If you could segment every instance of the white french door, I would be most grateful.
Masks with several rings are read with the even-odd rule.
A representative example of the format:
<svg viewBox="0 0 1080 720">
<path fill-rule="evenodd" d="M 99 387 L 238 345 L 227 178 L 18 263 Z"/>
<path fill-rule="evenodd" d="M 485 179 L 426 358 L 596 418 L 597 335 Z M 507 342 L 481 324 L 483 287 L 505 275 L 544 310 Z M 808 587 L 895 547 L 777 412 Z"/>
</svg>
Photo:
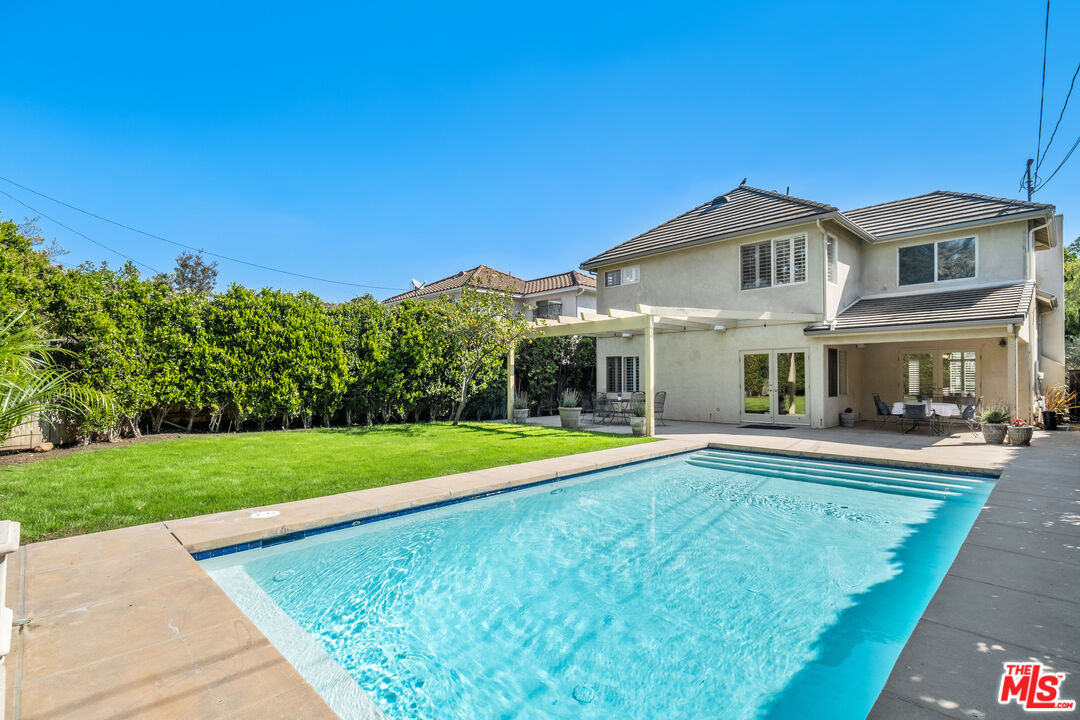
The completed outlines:
<svg viewBox="0 0 1080 720">
<path fill-rule="evenodd" d="M 741 421 L 751 423 L 768 423 L 781 422 L 804 423 L 808 421 L 806 403 L 806 352 L 802 350 L 773 350 L 761 352 L 742 352 L 741 357 L 742 377 L 741 381 L 742 401 L 740 412 Z"/>
</svg>

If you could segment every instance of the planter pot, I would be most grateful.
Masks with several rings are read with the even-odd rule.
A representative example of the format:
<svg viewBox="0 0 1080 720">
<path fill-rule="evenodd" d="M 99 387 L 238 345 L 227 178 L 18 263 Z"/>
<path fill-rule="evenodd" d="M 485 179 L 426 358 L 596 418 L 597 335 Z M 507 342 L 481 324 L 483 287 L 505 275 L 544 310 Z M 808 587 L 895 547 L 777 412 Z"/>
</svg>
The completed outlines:
<svg viewBox="0 0 1080 720">
<path fill-rule="evenodd" d="M 520 409 L 516 408 L 513 409 L 512 422 L 515 424 L 525 424 L 529 415 L 529 408 Z"/>
<path fill-rule="evenodd" d="M 1015 446 L 1029 446 L 1033 435 L 1033 426 L 1009 426 L 1008 430 L 1009 444 Z"/>
<path fill-rule="evenodd" d="M 571 408 L 565 407 L 559 407 L 559 411 L 561 426 L 568 429 L 578 429 L 580 426 L 580 418 L 582 410 L 579 406 Z"/>
<path fill-rule="evenodd" d="M 985 423 L 982 426 L 982 432 L 984 440 L 987 444 L 1003 444 L 1009 426 L 1005 424 Z"/>
<path fill-rule="evenodd" d="M 845 412 L 841 412 L 839 415 L 841 425 L 845 427 L 854 427 L 857 418 L 857 414 L 853 412 L 849 413 Z"/>
<path fill-rule="evenodd" d="M 645 432 L 645 417 L 632 416 L 630 419 L 630 424 L 633 436 L 644 436 Z"/>
<path fill-rule="evenodd" d="M 1057 413 L 1054 411 L 1043 411 L 1042 414 L 1044 429 L 1049 430 L 1058 430 L 1058 424 Z"/>
</svg>

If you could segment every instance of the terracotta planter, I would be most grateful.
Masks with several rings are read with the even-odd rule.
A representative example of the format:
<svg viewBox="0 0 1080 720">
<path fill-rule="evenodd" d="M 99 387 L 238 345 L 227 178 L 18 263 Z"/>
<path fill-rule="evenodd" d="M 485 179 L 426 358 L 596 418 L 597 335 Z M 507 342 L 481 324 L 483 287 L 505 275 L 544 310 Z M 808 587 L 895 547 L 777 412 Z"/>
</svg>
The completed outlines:
<svg viewBox="0 0 1080 720">
<path fill-rule="evenodd" d="M 1033 435 L 1033 426 L 1009 426 L 1008 430 L 1009 444 L 1015 446 L 1029 446 Z"/>
<path fill-rule="evenodd" d="M 630 419 L 630 427 L 634 436 L 645 436 L 645 417 L 632 416 Z"/>
<path fill-rule="evenodd" d="M 513 409 L 512 422 L 515 424 L 525 424 L 529 415 L 529 408 L 520 409 L 516 408 Z"/>
<path fill-rule="evenodd" d="M 982 432 L 984 440 L 987 444 L 994 444 L 996 445 L 1003 444 L 1009 426 L 1005 424 L 987 423 L 982 424 Z"/>
<path fill-rule="evenodd" d="M 839 415 L 841 425 L 844 427 L 854 427 L 858 415 L 854 412 L 849 413 L 845 412 L 841 412 Z"/>
<path fill-rule="evenodd" d="M 580 407 L 558 407 L 562 427 L 568 429 L 579 429 L 580 425 L 580 418 L 582 410 Z"/>
</svg>

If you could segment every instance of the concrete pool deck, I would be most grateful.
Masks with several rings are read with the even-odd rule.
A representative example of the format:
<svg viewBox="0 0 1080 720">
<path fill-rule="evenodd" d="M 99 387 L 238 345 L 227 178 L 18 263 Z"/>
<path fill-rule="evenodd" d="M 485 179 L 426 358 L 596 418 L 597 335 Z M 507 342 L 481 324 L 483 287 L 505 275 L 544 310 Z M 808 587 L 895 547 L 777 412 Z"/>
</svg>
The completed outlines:
<svg viewBox="0 0 1080 720">
<path fill-rule="evenodd" d="M 868 428 L 766 431 L 696 423 L 669 423 L 661 441 L 265 507 L 184 519 L 23 546 L 11 559 L 8 593 L 17 619 L 28 621 L 15 631 L 13 650 L 5 664 L 7 719 L 78 717 L 307 718 L 335 717 L 324 702 L 195 562 L 189 554 L 597 469 L 714 445 L 810 455 L 828 455 L 909 465 L 959 467 L 1003 473 L 949 572 L 897 662 L 870 718 L 1001 718 L 1025 716 L 1017 706 L 998 706 L 995 698 L 1003 661 L 1036 658 L 1069 675 L 1062 688 L 1065 699 L 1080 695 L 1080 562 L 1080 433 L 1037 433 L 1033 448 L 989 447 L 967 434 L 936 439 Z M 253 512 L 275 510 L 277 516 L 252 518 Z"/>
</svg>

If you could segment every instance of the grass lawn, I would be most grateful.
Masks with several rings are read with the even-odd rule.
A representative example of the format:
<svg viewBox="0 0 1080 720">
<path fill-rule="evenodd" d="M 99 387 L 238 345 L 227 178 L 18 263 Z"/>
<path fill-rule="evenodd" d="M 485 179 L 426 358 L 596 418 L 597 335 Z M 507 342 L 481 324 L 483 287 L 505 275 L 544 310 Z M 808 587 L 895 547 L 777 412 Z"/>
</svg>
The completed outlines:
<svg viewBox="0 0 1080 720">
<path fill-rule="evenodd" d="M 0 518 L 20 521 L 25 543 L 170 519 L 309 498 L 461 472 L 633 444 L 649 439 L 521 425 L 469 423 L 454 427 L 447 424 L 388 425 L 365 428 L 191 436 L 166 441 L 96 449 L 20 465 L 0 467 Z"/>
<path fill-rule="evenodd" d="M 757 396 L 753 397 L 744 397 L 744 407 L 746 412 L 754 412 L 765 413 L 769 412 L 770 406 L 770 398 L 767 396 Z M 795 410 L 793 414 L 800 415 L 805 415 L 805 408 L 806 400 L 805 396 L 796 396 L 795 401 Z M 780 398 L 779 402 L 783 403 L 786 398 Z"/>
</svg>

